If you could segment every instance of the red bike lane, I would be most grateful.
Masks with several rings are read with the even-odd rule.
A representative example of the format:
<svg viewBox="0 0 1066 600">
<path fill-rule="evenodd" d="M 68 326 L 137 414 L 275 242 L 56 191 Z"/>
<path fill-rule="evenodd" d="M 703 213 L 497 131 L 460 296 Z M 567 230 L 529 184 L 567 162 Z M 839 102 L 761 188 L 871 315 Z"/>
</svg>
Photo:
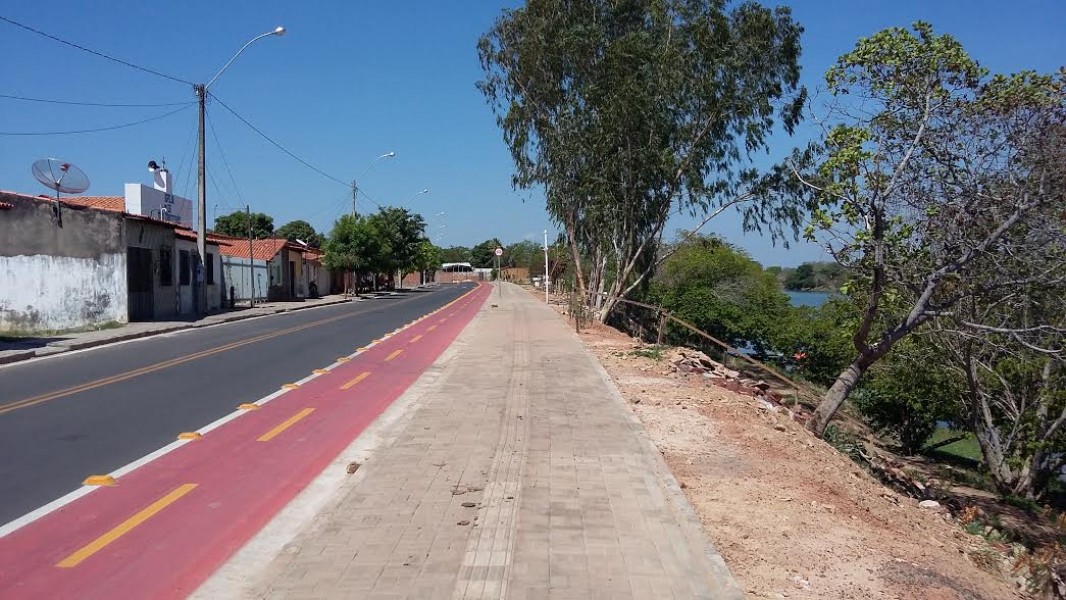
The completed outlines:
<svg viewBox="0 0 1066 600">
<path fill-rule="evenodd" d="M 116 479 L 114 486 L 102 486 L 0 539 L 0 598 L 179 598 L 192 592 L 315 478 L 339 454 L 428 368 L 472 319 L 493 288 L 483 285 L 350 358 L 338 360 L 330 369 L 239 416 Z"/>
</svg>

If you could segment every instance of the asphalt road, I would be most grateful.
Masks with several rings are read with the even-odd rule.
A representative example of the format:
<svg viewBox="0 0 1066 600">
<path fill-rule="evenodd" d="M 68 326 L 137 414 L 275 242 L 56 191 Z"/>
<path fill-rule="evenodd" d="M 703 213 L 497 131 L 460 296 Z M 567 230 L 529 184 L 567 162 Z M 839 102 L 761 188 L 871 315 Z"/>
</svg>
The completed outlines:
<svg viewBox="0 0 1066 600">
<path fill-rule="evenodd" d="M 300 311 L 180 332 L 0 368 L 0 524 L 6 523 L 77 488 L 88 475 L 106 474 L 173 441 L 180 432 L 193 431 L 233 411 L 238 404 L 257 400 L 389 332 L 457 298 L 471 286 L 463 285 Z"/>
</svg>

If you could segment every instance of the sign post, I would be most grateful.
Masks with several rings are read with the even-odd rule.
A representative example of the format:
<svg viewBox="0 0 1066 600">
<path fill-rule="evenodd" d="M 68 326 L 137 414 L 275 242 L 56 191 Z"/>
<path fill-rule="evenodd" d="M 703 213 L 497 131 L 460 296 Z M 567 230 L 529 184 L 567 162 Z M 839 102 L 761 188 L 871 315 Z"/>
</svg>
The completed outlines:
<svg viewBox="0 0 1066 600">
<path fill-rule="evenodd" d="M 494 252 L 496 259 L 496 274 L 497 282 L 498 284 L 501 277 L 501 258 L 503 254 L 503 248 L 497 247 Z M 502 286 L 497 285 L 498 291 L 498 297 L 502 297 Z"/>
</svg>

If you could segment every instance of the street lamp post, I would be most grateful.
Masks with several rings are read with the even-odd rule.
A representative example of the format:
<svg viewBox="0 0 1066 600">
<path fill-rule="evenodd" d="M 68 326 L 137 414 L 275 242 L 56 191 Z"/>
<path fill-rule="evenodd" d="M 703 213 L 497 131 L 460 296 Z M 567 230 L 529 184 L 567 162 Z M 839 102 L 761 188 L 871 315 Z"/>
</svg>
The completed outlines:
<svg viewBox="0 0 1066 600">
<path fill-rule="evenodd" d="M 428 194 L 430 190 L 426 188 L 418 192 L 417 192 L 410 197 L 405 203 L 405 205 L 409 204 L 418 196 L 424 194 Z"/>
<path fill-rule="evenodd" d="M 194 84 L 193 89 L 198 101 L 198 173 L 197 184 L 198 200 L 197 245 L 199 273 L 197 275 L 196 282 L 200 289 L 198 294 L 199 312 L 206 313 L 206 283 L 203 279 L 205 275 L 206 245 L 206 187 L 205 126 L 206 98 L 208 89 L 246 48 L 255 42 L 265 37 L 272 36 L 283 36 L 286 31 L 284 27 L 278 26 L 274 30 L 259 35 L 246 42 L 238 51 L 206 84 Z"/>
<path fill-rule="evenodd" d="M 373 165 L 378 161 L 384 158 L 392 158 L 396 156 L 396 154 L 393 150 L 379 156 L 372 161 L 360 175 L 359 178 L 352 181 L 352 216 L 355 217 L 357 213 L 357 196 L 358 192 L 357 181 L 363 178 Z"/>
</svg>

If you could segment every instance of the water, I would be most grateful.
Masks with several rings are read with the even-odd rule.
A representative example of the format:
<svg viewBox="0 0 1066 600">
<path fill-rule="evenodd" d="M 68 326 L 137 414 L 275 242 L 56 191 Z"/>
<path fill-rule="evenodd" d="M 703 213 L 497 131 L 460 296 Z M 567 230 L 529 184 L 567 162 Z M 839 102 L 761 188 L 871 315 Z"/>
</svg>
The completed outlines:
<svg viewBox="0 0 1066 600">
<path fill-rule="evenodd" d="M 789 297 L 790 303 L 794 306 L 806 306 L 817 307 L 822 305 L 832 294 L 831 292 L 807 291 L 793 291 L 785 290 L 785 294 Z"/>
</svg>

